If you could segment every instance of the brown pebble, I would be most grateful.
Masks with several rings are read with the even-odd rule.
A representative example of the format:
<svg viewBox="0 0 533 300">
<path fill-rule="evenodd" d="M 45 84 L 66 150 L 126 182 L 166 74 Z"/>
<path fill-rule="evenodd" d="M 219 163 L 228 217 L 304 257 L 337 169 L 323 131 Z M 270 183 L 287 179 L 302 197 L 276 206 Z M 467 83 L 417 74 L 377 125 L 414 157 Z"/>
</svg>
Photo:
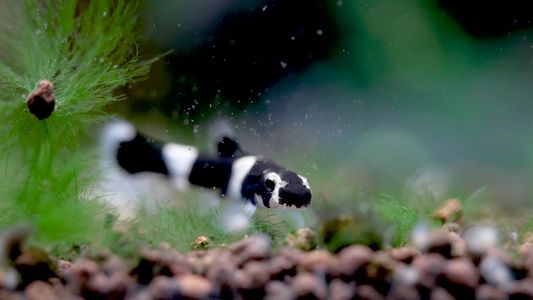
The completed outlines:
<svg viewBox="0 0 533 300">
<path fill-rule="evenodd" d="M 323 250 L 312 250 L 306 254 L 304 258 L 300 264 L 300 268 L 305 271 L 316 271 L 329 272 L 335 269 L 337 265 L 337 261 L 335 257 L 333 257 L 331 253 L 327 251 Z"/>
<path fill-rule="evenodd" d="M 443 270 L 443 274 L 449 283 L 461 285 L 468 287 L 472 289 L 476 288 L 479 284 L 480 276 L 479 272 L 475 265 L 469 259 L 465 258 L 457 258 L 448 261 L 445 266 Z"/>
<path fill-rule="evenodd" d="M 180 292 L 183 296 L 195 299 L 202 299 L 207 297 L 211 292 L 213 287 L 211 282 L 205 278 L 201 276 L 193 274 L 185 274 L 178 277 L 177 280 Z"/>
<path fill-rule="evenodd" d="M 464 258 L 457 258 L 447 261 L 444 267 L 442 275 L 437 278 L 437 283 L 455 297 L 463 297 L 467 299 L 471 299 L 475 297 L 475 288 L 479 285 L 480 277 L 479 271 L 469 258 L 462 257 Z"/>
<path fill-rule="evenodd" d="M 229 284 L 231 280 L 231 277 L 238 268 L 237 263 L 231 252 L 227 251 L 223 251 L 218 254 L 218 259 L 214 259 L 206 266 L 205 277 L 214 282 L 222 284 Z"/>
<path fill-rule="evenodd" d="M 249 237 L 234 244 L 230 247 L 230 251 L 234 254 L 236 261 L 239 266 L 246 262 L 250 260 L 259 260 L 269 258 L 271 253 L 272 246 L 270 241 L 263 235 L 255 235 Z"/>
<path fill-rule="evenodd" d="M 179 290 L 178 283 L 177 279 L 161 275 L 157 275 L 159 276 L 154 277 L 148 286 L 148 290 L 153 299 L 172 299 L 176 298 L 179 294 Z"/>
<path fill-rule="evenodd" d="M 128 295 L 129 296 L 124 299 L 126 300 L 152 300 L 156 299 L 152 297 L 150 293 L 147 289 L 143 289 Z"/>
<path fill-rule="evenodd" d="M 95 292 L 101 295 L 107 295 L 111 290 L 111 283 L 107 275 L 106 275 L 102 272 L 97 272 L 97 273 L 91 276 L 88 281 L 86 285 L 83 286 L 84 289 L 90 292 Z"/>
<path fill-rule="evenodd" d="M 24 291 L 24 294 L 28 300 L 53 300 L 58 299 L 58 295 L 50 284 L 39 280 L 38 280 L 29 284 Z"/>
<path fill-rule="evenodd" d="M 399 266 L 404 264 L 395 260 L 391 257 L 389 252 L 381 250 L 375 252 L 370 263 L 369 264 L 366 269 L 368 278 L 375 279 L 382 281 L 387 280 L 392 276 L 393 271 Z"/>
<path fill-rule="evenodd" d="M 166 268 L 170 271 L 171 275 L 177 276 L 191 272 L 191 265 L 188 259 L 184 256 L 178 252 L 174 250 L 168 250 L 163 256 L 161 263 L 162 268 Z"/>
<path fill-rule="evenodd" d="M 36 280 L 41 280 L 45 281 L 52 277 L 56 277 L 55 270 L 56 268 L 50 259 L 47 253 L 41 250 L 37 249 L 25 249 L 20 256 L 16 258 L 14 267 L 20 274 L 23 285 L 28 284 Z"/>
<path fill-rule="evenodd" d="M 448 232 L 448 237 L 451 243 L 451 256 L 453 257 L 457 257 L 466 256 L 468 252 L 468 248 L 466 243 L 458 233 L 454 232 Z"/>
<path fill-rule="evenodd" d="M 109 298 L 120 299 L 124 298 L 128 291 L 132 289 L 136 284 L 135 280 L 124 271 L 118 271 L 114 273 L 109 277 Z"/>
<path fill-rule="evenodd" d="M 414 258 L 415 257 L 421 254 L 421 252 L 415 248 L 411 247 L 404 246 L 404 247 L 395 248 L 391 249 L 390 254 L 392 258 L 407 264 L 411 263 Z"/>
<path fill-rule="evenodd" d="M 283 247 L 279 252 L 277 256 L 273 258 L 280 257 L 285 258 L 295 265 L 299 265 L 305 259 L 306 253 L 301 250 L 296 249 L 288 247 Z"/>
<path fill-rule="evenodd" d="M 28 108 L 30 113 L 35 115 L 39 120 L 47 119 L 55 109 L 55 96 L 53 93 L 53 89 L 54 85 L 50 81 L 46 80 L 41 80 L 37 88 L 28 95 L 26 102 Z"/>
<path fill-rule="evenodd" d="M 292 278 L 290 285 L 292 289 L 298 297 L 302 298 L 313 297 L 317 299 L 325 299 L 328 294 L 327 286 L 324 279 L 307 272 L 301 272 Z"/>
<path fill-rule="evenodd" d="M 420 295 L 418 291 L 415 287 L 416 286 L 406 285 L 398 285 L 400 286 L 393 287 L 393 288 L 387 295 L 387 299 L 404 300 L 414 300 L 421 299 Z"/>
<path fill-rule="evenodd" d="M 480 286 L 479 286 L 477 290 L 476 291 L 476 299 L 479 300 L 506 300 L 509 298 L 508 294 L 488 284 L 484 284 Z"/>
<path fill-rule="evenodd" d="M 394 268 L 393 273 L 393 285 L 414 285 L 418 283 L 420 279 L 421 275 L 421 271 L 417 269 L 412 266 L 402 263 L 400 263 Z"/>
<path fill-rule="evenodd" d="M 208 237 L 204 236 L 199 236 L 191 245 L 191 250 L 206 250 L 210 248 L 213 244 L 211 240 Z"/>
<path fill-rule="evenodd" d="M 65 280 L 66 278 L 67 283 L 72 285 L 76 291 L 80 289 L 87 284 L 92 277 L 99 272 L 99 267 L 97 263 L 92 260 L 85 258 L 83 258 L 73 263 L 71 267 L 65 270 L 64 274 Z"/>
<path fill-rule="evenodd" d="M 111 275 L 114 273 L 121 271 L 128 271 L 128 269 L 123 259 L 122 259 L 116 255 L 109 255 L 104 261 L 101 266 L 102 266 L 102 269 L 107 273 L 105 274 Z"/>
<path fill-rule="evenodd" d="M 523 251 L 525 252 L 523 256 L 524 263 L 524 267 L 527 269 L 529 277 L 533 278 L 533 248 L 530 248 L 526 250 L 528 251 Z"/>
<path fill-rule="evenodd" d="M 444 202 L 431 216 L 442 221 L 443 223 L 450 222 L 454 222 L 461 218 L 462 212 L 462 206 L 461 202 L 456 199 L 449 199 Z"/>
<path fill-rule="evenodd" d="M 433 289 L 430 294 L 430 300 L 456 300 L 456 298 L 452 295 L 445 289 L 441 287 L 437 287 Z M 474 299 L 472 298 L 463 298 L 466 299 Z"/>
<path fill-rule="evenodd" d="M 524 279 L 517 281 L 509 293 L 511 299 L 533 299 L 533 279 L 529 278 L 524 278 Z"/>
<path fill-rule="evenodd" d="M 375 252 L 368 247 L 363 245 L 352 245 L 341 250 L 338 255 L 338 270 L 341 276 L 353 276 L 359 271 L 364 269 L 368 265 L 371 260 L 374 253 Z"/>
<path fill-rule="evenodd" d="M 294 233 L 288 234 L 285 239 L 285 243 L 288 247 L 300 249 L 305 251 L 309 251 L 316 248 L 318 243 L 318 237 L 317 233 L 310 228 L 300 228 Z"/>
<path fill-rule="evenodd" d="M 329 293 L 328 300 L 347 300 L 355 298 L 356 286 L 355 282 L 351 282 L 347 283 L 342 280 L 338 279 L 333 279 L 329 285 Z"/>
<path fill-rule="evenodd" d="M 444 267 L 446 261 L 444 257 L 439 254 L 435 253 L 430 253 L 425 255 L 421 255 L 414 258 L 413 263 L 412 261 L 411 266 L 418 270 L 421 274 L 419 278 L 419 284 L 426 289 L 432 289 L 435 284 L 437 276 L 441 274 Z"/>
<path fill-rule="evenodd" d="M 283 282 L 275 280 L 268 282 L 266 286 L 265 287 L 265 300 L 291 300 L 296 298 L 296 296 L 294 292 L 288 285 Z"/>
<path fill-rule="evenodd" d="M 55 277 L 48 279 L 49 283 L 52 287 L 57 295 L 61 296 L 57 298 L 64 299 L 70 299 L 72 300 L 81 299 L 81 296 L 75 295 L 73 291 L 63 284 L 63 283 L 59 278 Z"/>
<path fill-rule="evenodd" d="M 72 262 L 65 260 L 63 260 L 59 259 L 57 265 L 57 274 L 60 278 L 64 278 L 65 272 L 71 268 L 72 266 Z"/>
<path fill-rule="evenodd" d="M 267 271 L 265 271 L 273 277 L 280 276 L 282 276 L 287 273 L 294 272 L 295 272 L 295 268 L 296 264 L 288 258 L 284 256 L 280 255 L 277 255 L 270 260 L 268 264 L 266 264 Z"/>
<path fill-rule="evenodd" d="M 220 259 L 219 254 L 221 252 L 218 248 L 210 251 L 193 251 L 184 256 L 184 258 L 192 273 L 205 275 L 206 270 L 215 262 Z"/>
<path fill-rule="evenodd" d="M 5 300 L 28 300 L 24 295 L 22 292 L 16 292 L 12 291 L 0 290 L 0 299 Z"/>
<path fill-rule="evenodd" d="M 157 263 L 156 264 L 161 262 L 163 257 L 163 253 L 161 250 L 155 249 L 143 249 L 142 253 L 142 257 L 146 260 L 153 263 Z"/>
<path fill-rule="evenodd" d="M 258 289 L 264 286 L 270 279 L 270 274 L 268 271 L 268 263 L 265 263 L 257 261 L 249 261 L 244 265 L 242 269 L 235 272 L 233 281 L 235 286 L 240 289 L 251 290 Z"/>
<path fill-rule="evenodd" d="M 463 231 L 461 225 L 460 225 L 457 223 L 452 222 L 450 223 L 446 223 L 442 225 L 443 230 L 450 232 L 454 232 L 461 236 Z"/>
<path fill-rule="evenodd" d="M 364 284 L 366 285 L 361 285 L 356 288 L 357 292 L 357 295 L 358 299 L 365 300 L 379 300 L 384 299 L 384 296 L 377 291 L 373 286 Z"/>
<path fill-rule="evenodd" d="M 26 241 L 32 233 L 32 229 L 28 226 L 24 225 L 20 225 L 16 226 L 13 226 L 3 230 L 2 233 L 2 238 L 0 244 L 0 251 L 1 255 L 0 260 L 6 260 L 14 262 L 22 253 Z"/>
<path fill-rule="evenodd" d="M 428 253 L 438 253 L 447 258 L 452 258 L 452 242 L 448 233 L 443 231 L 435 230 L 430 232 Z"/>
<path fill-rule="evenodd" d="M 519 246 L 518 251 L 520 255 L 525 257 L 528 253 L 528 252 L 533 251 L 533 243 L 531 242 L 526 242 Z"/>
</svg>

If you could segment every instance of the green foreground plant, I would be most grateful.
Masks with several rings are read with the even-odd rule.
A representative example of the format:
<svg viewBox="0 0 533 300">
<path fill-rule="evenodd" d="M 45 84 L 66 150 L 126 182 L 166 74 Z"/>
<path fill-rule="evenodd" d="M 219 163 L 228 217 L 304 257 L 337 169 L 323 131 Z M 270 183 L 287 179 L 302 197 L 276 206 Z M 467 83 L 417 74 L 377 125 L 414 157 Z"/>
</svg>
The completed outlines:
<svg viewBox="0 0 533 300">
<path fill-rule="evenodd" d="M 1 168 L 0 194 L 0 226 L 4 228 L 14 223 L 29 222 L 39 231 L 36 239 L 44 243 L 88 243 L 102 238 L 107 232 L 102 230 L 105 218 L 103 206 L 93 200 L 87 199 L 85 191 L 90 183 L 91 174 L 87 171 L 95 163 L 89 152 L 80 150 L 80 142 L 85 134 L 106 117 L 101 111 L 102 106 L 108 102 L 120 100 L 120 96 L 113 95 L 114 89 L 147 75 L 150 66 L 157 58 L 141 62 L 136 42 L 141 35 L 137 25 L 139 1 L 107 1 L 103 0 L 87 1 L 68 0 L 46 1 L 29 0 L 23 1 L 7 0 L 0 4 L 0 161 Z M 53 82 L 56 101 L 55 110 L 50 117 L 42 121 L 30 114 L 26 105 L 26 98 L 43 78 Z"/>
</svg>

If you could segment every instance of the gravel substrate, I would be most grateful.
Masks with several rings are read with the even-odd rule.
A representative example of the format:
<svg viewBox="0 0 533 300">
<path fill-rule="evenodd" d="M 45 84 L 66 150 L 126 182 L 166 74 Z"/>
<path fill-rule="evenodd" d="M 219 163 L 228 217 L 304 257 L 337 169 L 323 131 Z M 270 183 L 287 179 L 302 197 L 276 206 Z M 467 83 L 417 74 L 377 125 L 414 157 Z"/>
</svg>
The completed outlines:
<svg viewBox="0 0 533 300">
<path fill-rule="evenodd" d="M 441 230 L 426 231 L 426 242 L 421 235 L 413 237 L 420 250 L 413 246 L 374 251 L 363 245 L 353 245 L 343 249 L 336 255 L 320 249 L 304 251 L 288 245 L 275 252 L 269 240 L 263 236 L 252 236 L 227 247 L 203 250 L 199 247 L 187 254 L 181 254 L 165 244 L 156 249 L 144 249 L 137 264 L 129 264 L 113 254 L 105 253 L 72 261 L 53 261 L 44 251 L 30 250 L 13 241 L 7 255 L 10 260 L 0 275 L 0 299 L 129 299 L 133 300 L 164 299 L 380 299 L 520 299 L 533 298 L 533 247 L 528 243 L 505 250 L 495 247 L 491 239 L 491 227 L 481 227 L 468 230 L 463 234 L 459 227 L 452 224 Z M 309 235 L 310 230 L 304 230 L 304 234 Z"/>
</svg>

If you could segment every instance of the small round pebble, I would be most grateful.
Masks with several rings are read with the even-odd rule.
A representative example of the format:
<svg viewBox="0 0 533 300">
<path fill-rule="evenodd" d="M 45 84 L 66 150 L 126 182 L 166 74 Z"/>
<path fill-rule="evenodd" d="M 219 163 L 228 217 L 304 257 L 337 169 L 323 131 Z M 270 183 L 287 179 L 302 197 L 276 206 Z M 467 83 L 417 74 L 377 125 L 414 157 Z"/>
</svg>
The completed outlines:
<svg viewBox="0 0 533 300">
<path fill-rule="evenodd" d="M 463 285 L 473 289 L 479 284 L 480 275 L 476 267 L 469 259 L 465 258 L 457 258 L 448 261 L 445 266 L 443 270 L 443 274 L 448 282 L 454 284 Z"/>
<path fill-rule="evenodd" d="M 341 250 L 338 255 L 338 272 L 343 276 L 352 276 L 358 271 L 366 267 L 372 259 L 374 251 L 368 247 L 363 245 L 352 245 Z"/>
<path fill-rule="evenodd" d="M 207 297 L 212 292 L 213 286 L 211 282 L 205 278 L 201 276 L 193 274 L 186 274 L 178 277 L 177 281 L 180 291 L 183 296 L 195 299 L 202 299 Z"/>
<path fill-rule="evenodd" d="M 505 300 L 509 299 L 509 295 L 505 292 L 498 289 L 488 284 L 484 284 L 480 286 L 479 286 L 477 290 L 476 291 L 476 299 L 479 300 Z"/>
<path fill-rule="evenodd" d="M 281 281 L 273 280 L 268 283 L 265 287 L 265 294 L 266 292 L 265 300 L 291 300 L 296 298 L 296 296 L 292 288 L 285 283 Z"/>
<path fill-rule="evenodd" d="M 411 247 L 403 246 L 405 247 L 394 248 L 390 250 L 390 256 L 395 259 L 402 262 L 409 264 L 414 258 L 415 257 L 421 254 L 421 252 L 415 248 Z"/>
<path fill-rule="evenodd" d="M 54 300 L 59 298 L 59 295 L 55 291 L 51 285 L 45 282 L 37 280 L 33 282 L 28 285 L 24 291 L 24 294 L 28 300 Z"/>
<path fill-rule="evenodd" d="M 296 276 L 292 278 L 290 285 L 292 289 L 298 297 L 304 298 L 307 297 L 314 297 L 317 299 L 326 299 L 328 292 L 326 283 L 324 278 L 319 278 L 311 273 L 305 272 L 299 272 Z"/>
</svg>

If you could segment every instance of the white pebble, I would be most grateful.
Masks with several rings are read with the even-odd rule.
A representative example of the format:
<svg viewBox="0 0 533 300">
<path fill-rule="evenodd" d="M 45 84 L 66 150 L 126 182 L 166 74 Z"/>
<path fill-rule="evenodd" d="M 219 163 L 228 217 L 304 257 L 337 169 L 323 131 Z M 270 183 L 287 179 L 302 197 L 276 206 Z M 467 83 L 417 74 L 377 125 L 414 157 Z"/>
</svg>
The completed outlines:
<svg viewBox="0 0 533 300">
<path fill-rule="evenodd" d="M 428 224 L 424 222 L 419 222 L 419 223 L 415 225 L 411 233 L 411 240 L 416 248 L 423 252 L 428 250 L 428 249 L 430 245 L 430 228 Z"/>
<path fill-rule="evenodd" d="M 509 292 L 512 288 L 514 284 L 514 279 L 512 275 L 511 271 L 508 266 L 503 263 L 500 259 L 494 256 L 488 256 L 481 262 L 480 266 L 480 270 L 481 274 L 486 281 L 490 284 L 505 292 Z"/>
<path fill-rule="evenodd" d="M 467 229 L 464 234 L 463 237 L 467 245 L 469 251 L 473 254 L 477 255 L 481 255 L 487 252 L 488 250 L 497 246 L 500 240 L 499 232 L 496 226 L 490 225 L 482 225 L 473 227 Z"/>
</svg>

